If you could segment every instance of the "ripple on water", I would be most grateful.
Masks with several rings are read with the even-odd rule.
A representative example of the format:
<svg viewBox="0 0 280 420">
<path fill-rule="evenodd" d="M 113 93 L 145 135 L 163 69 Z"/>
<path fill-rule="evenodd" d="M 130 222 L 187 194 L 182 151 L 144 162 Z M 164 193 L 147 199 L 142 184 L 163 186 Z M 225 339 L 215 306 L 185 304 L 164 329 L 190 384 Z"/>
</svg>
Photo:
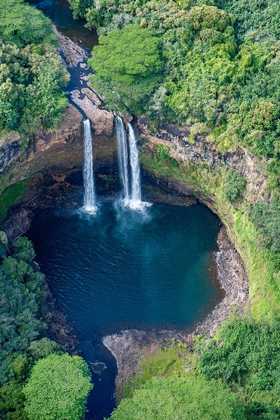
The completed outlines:
<svg viewBox="0 0 280 420">
<path fill-rule="evenodd" d="M 217 247 L 216 240 L 219 228 L 219 220 L 210 210 L 201 205 L 186 207 L 159 205 L 155 204 L 147 209 L 145 217 L 139 212 L 117 209 L 111 203 L 103 203 L 95 217 L 89 218 L 83 217 L 79 214 L 57 214 L 48 212 L 37 214 L 34 218 L 29 237 L 33 240 L 38 261 L 49 282 L 57 301 L 58 308 L 64 311 L 77 332 L 79 337 L 79 344 L 88 363 L 105 363 L 108 367 L 100 375 L 93 372 L 95 385 L 90 403 L 90 417 L 94 413 L 97 419 L 107 417 L 114 405 L 112 401 L 115 367 L 110 356 L 99 343 L 101 336 L 114 333 L 131 328 L 136 329 L 162 329 L 181 330 L 192 326 L 210 312 L 221 297 L 221 292 L 210 270 L 213 254 Z"/>
</svg>

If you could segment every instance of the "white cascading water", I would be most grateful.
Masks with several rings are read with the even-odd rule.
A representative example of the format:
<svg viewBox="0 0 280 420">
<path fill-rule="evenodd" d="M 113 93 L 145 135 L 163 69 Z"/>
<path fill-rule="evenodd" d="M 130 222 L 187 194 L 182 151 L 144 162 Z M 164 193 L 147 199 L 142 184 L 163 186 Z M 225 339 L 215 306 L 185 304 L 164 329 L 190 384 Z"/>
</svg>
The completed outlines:
<svg viewBox="0 0 280 420">
<path fill-rule="evenodd" d="M 122 186 L 123 190 L 124 200 L 124 205 L 128 206 L 130 201 L 129 192 L 129 188 L 128 165 L 128 154 L 127 141 L 125 129 L 122 119 L 116 115 L 116 131 L 118 150 L 118 157 L 120 176 Z"/>
<path fill-rule="evenodd" d="M 84 202 L 83 211 L 90 213 L 95 213 L 97 209 L 95 196 L 95 192 L 93 170 L 93 164 L 92 141 L 90 121 L 91 120 L 87 119 L 83 121 L 84 131 L 84 166 L 83 170 L 84 188 Z"/>
<path fill-rule="evenodd" d="M 127 135 L 123 121 L 119 116 L 115 115 L 116 127 L 116 132 L 118 148 L 118 156 L 120 176 L 123 192 L 122 190 L 123 198 L 120 203 L 125 207 L 128 207 L 134 210 L 143 211 L 145 207 L 150 206 L 150 204 L 142 201 L 141 196 L 141 182 L 140 169 L 139 156 L 137 144 L 137 139 L 133 128 L 131 124 L 128 124 L 128 135 Z"/>
<path fill-rule="evenodd" d="M 133 209 L 137 209 L 142 208 L 144 203 L 142 203 L 141 196 L 141 184 L 140 169 L 139 156 L 137 144 L 137 141 L 134 130 L 131 124 L 129 122 L 128 127 L 128 137 L 130 152 L 130 156 L 131 178 L 131 188 L 130 207 Z"/>
</svg>

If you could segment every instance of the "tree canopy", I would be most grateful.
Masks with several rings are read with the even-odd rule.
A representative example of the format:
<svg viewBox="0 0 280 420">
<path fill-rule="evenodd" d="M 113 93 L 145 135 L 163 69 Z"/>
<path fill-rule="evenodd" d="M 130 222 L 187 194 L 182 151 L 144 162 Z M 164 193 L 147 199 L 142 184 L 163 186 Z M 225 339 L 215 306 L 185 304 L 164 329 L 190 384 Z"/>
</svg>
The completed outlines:
<svg viewBox="0 0 280 420">
<path fill-rule="evenodd" d="M 26 400 L 26 409 L 29 420 L 43 420 L 47 419 L 54 420 L 77 420 L 83 418 L 85 413 L 85 405 L 88 394 L 92 388 L 90 371 L 86 363 L 81 357 L 77 356 L 70 357 L 68 354 L 58 355 L 53 354 L 38 361 L 33 368 L 29 379 L 23 390 Z"/>
<path fill-rule="evenodd" d="M 38 337 L 45 327 L 44 323 L 39 316 L 39 310 L 43 294 L 42 287 L 44 283 L 44 276 L 40 272 L 36 272 L 30 264 L 34 256 L 34 251 L 29 242 L 25 237 L 16 241 L 14 253 L 8 256 L 5 255 L 0 266 L 0 285 L 1 295 L 0 318 L 0 383 L 2 384 L 9 378 L 11 366 L 9 362 L 12 355 L 26 351 L 31 342 Z"/>
<path fill-rule="evenodd" d="M 51 21 L 38 10 L 31 7 L 22 0 L 5 0 L 0 3 L 0 38 L 6 43 L 11 43 L 21 47 L 31 43 L 39 43 L 47 40 L 49 42 L 55 42 L 56 38 L 53 31 Z"/>
<path fill-rule="evenodd" d="M 213 380 L 209 382 L 202 378 L 190 377 L 179 377 L 173 376 L 167 379 L 165 378 L 153 378 L 143 386 L 140 390 L 136 390 L 132 398 L 123 399 L 117 408 L 110 417 L 113 420 L 126 420 L 130 419 L 137 420 L 161 420 L 165 419 L 180 420 L 208 420 L 219 419 L 228 420 L 233 419 L 240 420 L 245 419 L 244 410 L 235 395 L 220 382 Z"/>
<path fill-rule="evenodd" d="M 107 36 L 102 36 L 99 41 L 100 45 L 94 47 L 92 58 L 88 61 L 95 73 L 90 79 L 91 84 L 101 92 L 112 109 L 118 109 L 124 112 L 129 111 L 136 113 L 140 113 L 143 111 L 145 102 L 153 92 L 161 77 L 160 74 L 163 66 L 160 55 L 160 41 L 153 30 L 147 29 L 143 29 L 138 25 L 127 25 L 124 29 L 111 31 Z"/>
<path fill-rule="evenodd" d="M 230 13 L 232 13 L 235 18 L 235 25 L 238 38 L 242 41 L 247 31 L 257 30 L 260 34 L 261 31 L 269 32 L 268 33 L 279 38 L 280 34 L 280 27 L 279 4 L 278 0 L 217 0 L 219 5 Z"/>
<path fill-rule="evenodd" d="M 0 49 L 0 132 L 15 130 L 29 135 L 43 128 L 51 128 L 60 121 L 63 111 L 67 104 L 66 94 L 61 88 L 67 84 L 69 77 L 62 64 L 61 59 L 54 45 L 56 41 L 56 36 L 53 31 L 51 23 L 41 12 L 26 4 L 21 0 L 9 0 L 0 3 L 0 36 L 1 42 Z"/>
</svg>

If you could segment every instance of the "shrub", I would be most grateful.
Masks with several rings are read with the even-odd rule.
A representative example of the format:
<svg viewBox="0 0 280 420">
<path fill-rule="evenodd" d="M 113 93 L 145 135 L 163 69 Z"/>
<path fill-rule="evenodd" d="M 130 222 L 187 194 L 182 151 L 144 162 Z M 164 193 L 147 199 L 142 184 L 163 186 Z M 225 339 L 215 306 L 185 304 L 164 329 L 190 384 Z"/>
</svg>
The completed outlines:
<svg viewBox="0 0 280 420">
<path fill-rule="evenodd" d="M 236 171 L 231 171 L 226 174 L 226 180 L 225 189 L 224 191 L 226 199 L 231 203 L 235 202 L 237 199 L 241 194 L 244 188 L 246 183 L 244 178 L 241 174 Z"/>
<path fill-rule="evenodd" d="M 279 321 L 274 321 L 273 325 L 262 324 L 250 319 L 232 318 L 227 321 L 223 326 L 220 332 L 220 340 L 212 340 L 202 354 L 199 364 L 200 371 L 205 375 L 207 379 L 222 379 L 224 383 L 230 385 L 237 384 L 242 385 L 246 384 L 255 390 L 272 390 L 275 386 L 280 393 L 280 334 Z"/>
<path fill-rule="evenodd" d="M 262 239 L 262 244 L 274 252 L 280 252 L 280 207 L 277 201 L 270 203 L 256 203 L 252 205 L 249 209 L 249 215 L 261 235 Z"/>
</svg>

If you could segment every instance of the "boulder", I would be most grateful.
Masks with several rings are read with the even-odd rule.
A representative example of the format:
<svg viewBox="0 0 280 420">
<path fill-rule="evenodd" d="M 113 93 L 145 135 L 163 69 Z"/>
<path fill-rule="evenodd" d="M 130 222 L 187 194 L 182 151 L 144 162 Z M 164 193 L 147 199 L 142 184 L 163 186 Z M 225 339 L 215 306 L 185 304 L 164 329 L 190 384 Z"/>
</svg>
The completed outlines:
<svg viewBox="0 0 280 420">
<path fill-rule="evenodd" d="M 57 36 L 58 36 L 59 44 L 59 49 L 63 56 L 68 66 L 68 67 L 72 68 L 73 67 L 77 67 L 79 63 L 82 63 L 88 59 L 88 56 L 85 50 L 78 45 L 74 43 L 71 39 L 63 35 L 59 32 L 55 26 L 54 25 L 54 30 Z"/>
</svg>

